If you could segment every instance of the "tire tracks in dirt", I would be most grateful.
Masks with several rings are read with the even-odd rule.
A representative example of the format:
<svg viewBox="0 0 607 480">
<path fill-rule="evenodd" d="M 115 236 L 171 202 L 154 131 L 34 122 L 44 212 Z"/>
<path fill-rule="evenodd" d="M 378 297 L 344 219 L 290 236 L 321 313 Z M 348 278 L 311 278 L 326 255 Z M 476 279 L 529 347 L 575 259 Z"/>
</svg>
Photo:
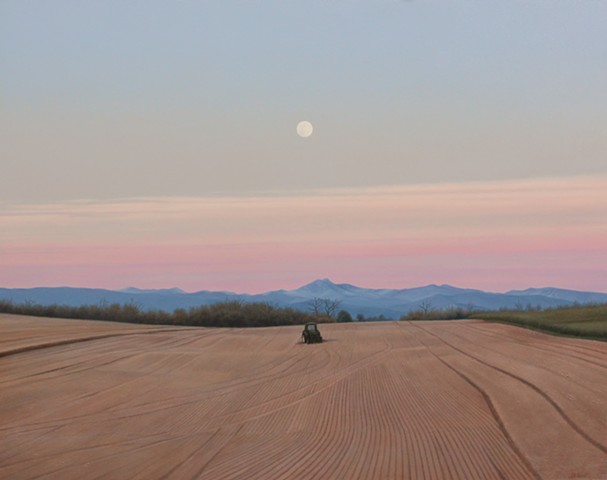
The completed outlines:
<svg viewBox="0 0 607 480">
<path fill-rule="evenodd" d="M 599 354 L 603 352 L 591 348 L 585 349 L 582 346 L 572 345 L 568 343 L 562 343 L 557 346 L 538 338 L 540 344 L 536 343 L 527 342 L 523 345 L 527 348 L 531 348 L 552 354 L 556 356 L 565 356 L 563 352 L 567 352 L 566 357 L 573 358 L 603 369 L 607 369 L 607 364 L 603 361 L 597 361 L 597 359 L 603 360 L 607 359 L 605 355 L 589 355 L 593 358 L 591 359 L 578 354 L 582 352 L 591 352 Z M 467 328 L 476 332 L 480 335 L 493 339 L 497 338 L 506 339 L 511 338 L 507 334 L 495 331 L 490 332 L 476 325 L 467 325 Z M 523 328 L 513 325 L 508 325 L 514 328 Z M 541 332 L 545 335 L 551 333 L 547 332 Z"/>
<path fill-rule="evenodd" d="M 589 443 L 607 455 L 607 447 L 590 436 L 570 418 L 567 414 L 546 392 L 531 382 L 502 368 L 498 367 L 471 354 L 459 348 L 448 342 L 439 336 L 418 325 L 413 325 L 417 328 L 436 338 L 446 345 L 464 355 L 482 364 L 514 379 L 522 383 L 530 388 L 544 398 L 573 430 L 575 431 Z M 412 325 L 414 323 L 408 322 Z"/>
<path fill-rule="evenodd" d="M 112 338 L 119 337 L 142 335 L 150 334 L 165 333 L 184 330 L 170 329 L 163 329 L 161 330 L 147 330 L 139 332 L 130 332 L 105 334 L 61 340 L 39 344 L 27 345 L 10 349 L 0 351 L 0 358 L 17 355 L 34 351 L 62 346 Z"/>
<path fill-rule="evenodd" d="M 476 390 L 484 399 L 498 427 L 509 445 L 533 476 L 533 478 L 540 480 L 542 478 L 526 456 L 522 452 L 508 431 L 493 402 L 488 393 L 469 377 L 446 362 L 433 352 L 430 346 L 426 347 L 434 357 L 446 367 L 455 373 Z M 411 325 L 440 340 L 447 345 L 461 353 L 471 357 L 478 361 L 480 361 L 451 345 L 422 327 L 411 322 L 407 322 Z M 488 367 L 492 366 L 485 363 Z M 495 470 L 499 472 L 500 469 Z"/>
</svg>

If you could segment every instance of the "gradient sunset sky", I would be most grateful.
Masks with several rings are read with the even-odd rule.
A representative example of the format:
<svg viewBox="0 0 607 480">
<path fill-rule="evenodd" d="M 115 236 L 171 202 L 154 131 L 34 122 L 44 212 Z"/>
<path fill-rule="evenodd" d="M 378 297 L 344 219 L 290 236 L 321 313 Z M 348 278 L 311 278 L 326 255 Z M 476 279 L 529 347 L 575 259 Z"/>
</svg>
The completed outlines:
<svg viewBox="0 0 607 480">
<path fill-rule="evenodd" d="M 319 277 L 374 288 L 407 288 L 433 283 L 498 291 L 545 286 L 607 292 L 607 2 L 589 0 L 503 1 L 278 1 L 160 1 L 2 0 L 0 10 L 0 287 L 62 286 L 208 289 L 254 293 L 279 288 L 294 288 Z M 315 125 L 310 138 L 298 137 L 295 125 L 304 119 Z"/>
</svg>

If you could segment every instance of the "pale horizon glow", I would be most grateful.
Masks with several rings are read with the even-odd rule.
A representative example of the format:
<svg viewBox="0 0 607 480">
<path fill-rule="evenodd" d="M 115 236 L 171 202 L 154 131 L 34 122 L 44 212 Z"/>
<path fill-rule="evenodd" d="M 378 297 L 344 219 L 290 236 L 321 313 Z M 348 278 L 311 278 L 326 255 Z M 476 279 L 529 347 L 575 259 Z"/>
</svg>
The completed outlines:
<svg viewBox="0 0 607 480">
<path fill-rule="evenodd" d="M 252 293 L 284 288 L 289 290 L 320 277 L 371 288 L 407 288 L 436 283 L 496 291 L 546 286 L 607 292 L 607 176 L 488 182 L 321 190 L 304 194 L 245 197 L 174 197 L 72 202 L 5 206 L 0 215 L 0 284 L 5 287 L 74 286 L 120 289 L 129 286 L 144 288 L 178 287 L 187 291 L 218 290 Z"/>
</svg>

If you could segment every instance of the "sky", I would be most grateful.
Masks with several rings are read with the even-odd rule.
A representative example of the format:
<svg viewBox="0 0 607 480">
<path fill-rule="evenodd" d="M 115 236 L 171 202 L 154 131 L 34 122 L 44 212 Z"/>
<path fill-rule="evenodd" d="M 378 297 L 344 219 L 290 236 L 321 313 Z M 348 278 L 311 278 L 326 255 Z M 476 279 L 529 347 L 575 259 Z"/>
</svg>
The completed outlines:
<svg viewBox="0 0 607 480">
<path fill-rule="evenodd" d="M 282 288 L 294 288 L 320 277 L 375 288 L 407 288 L 433 283 L 497 291 L 546 286 L 607 292 L 607 29 L 607 3 L 595 0 L 481 1 L 315 0 L 307 1 L 56 1 L 2 0 L 0 8 L 0 287 L 60 286 L 208 289 L 253 293 Z M 296 125 L 308 119 L 315 129 L 309 138 L 297 136 Z"/>
</svg>

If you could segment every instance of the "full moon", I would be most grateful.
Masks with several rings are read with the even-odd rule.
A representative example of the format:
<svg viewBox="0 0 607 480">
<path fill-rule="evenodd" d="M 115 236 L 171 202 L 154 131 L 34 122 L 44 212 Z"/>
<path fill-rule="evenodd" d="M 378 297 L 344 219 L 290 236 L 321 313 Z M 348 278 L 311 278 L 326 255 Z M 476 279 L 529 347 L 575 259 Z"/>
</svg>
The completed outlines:
<svg viewBox="0 0 607 480">
<path fill-rule="evenodd" d="M 306 138 L 312 135 L 313 131 L 313 125 L 308 121 L 302 121 L 297 124 L 297 129 L 296 127 L 297 133 L 301 138 Z"/>
</svg>

